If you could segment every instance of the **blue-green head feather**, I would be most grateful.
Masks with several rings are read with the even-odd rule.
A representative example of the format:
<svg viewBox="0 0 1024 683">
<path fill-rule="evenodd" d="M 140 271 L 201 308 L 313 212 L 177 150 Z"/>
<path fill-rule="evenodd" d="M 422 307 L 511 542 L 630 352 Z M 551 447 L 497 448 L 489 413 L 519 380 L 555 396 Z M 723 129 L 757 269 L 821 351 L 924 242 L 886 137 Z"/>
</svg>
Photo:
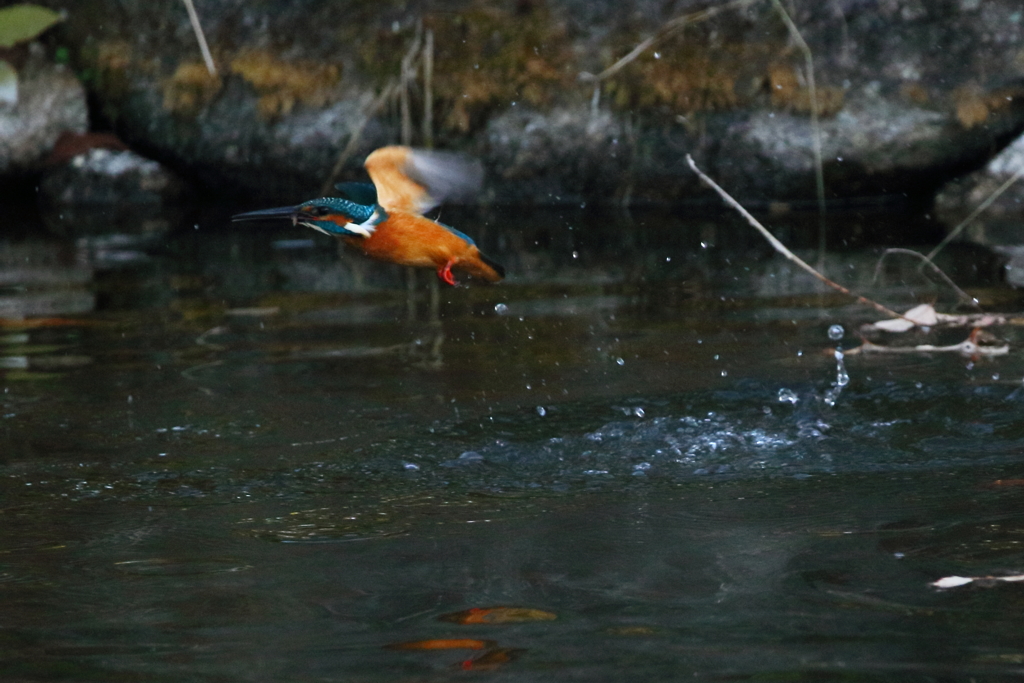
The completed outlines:
<svg viewBox="0 0 1024 683">
<path fill-rule="evenodd" d="M 254 211 L 233 216 L 233 221 L 269 220 L 285 218 L 327 234 L 340 237 L 357 236 L 369 237 L 376 226 L 387 218 L 386 212 L 378 204 L 364 205 L 347 199 L 331 197 L 323 197 L 304 202 L 296 206 Z"/>
</svg>

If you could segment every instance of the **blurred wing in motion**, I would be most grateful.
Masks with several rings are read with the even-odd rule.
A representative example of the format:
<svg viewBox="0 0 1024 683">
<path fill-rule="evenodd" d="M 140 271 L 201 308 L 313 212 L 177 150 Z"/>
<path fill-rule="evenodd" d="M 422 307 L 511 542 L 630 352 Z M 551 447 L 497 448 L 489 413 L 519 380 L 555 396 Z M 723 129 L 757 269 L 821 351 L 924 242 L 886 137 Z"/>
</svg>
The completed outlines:
<svg viewBox="0 0 1024 683">
<path fill-rule="evenodd" d="M 376 188 L 378 202 L 386 211 L 399 210 L 422 215 L 446 199 L 466 199 L 476 194 L 480 189 L 482 178 L 482 167 L 480 163 L 457 154 L 416 149 L 399 146 L 391 146 L 377 149 L 366 158 L 365 166 Z"/>
<path fill-rule="evenodd" d="M 359 182 L 344 182 L 335 184 L 335 189 L 339 192 L 339 196 L 345 199 L 364 205 L 372 205 L 377 203 L 377 194 L 375 186 L 371 183 Z"/>
</svg>

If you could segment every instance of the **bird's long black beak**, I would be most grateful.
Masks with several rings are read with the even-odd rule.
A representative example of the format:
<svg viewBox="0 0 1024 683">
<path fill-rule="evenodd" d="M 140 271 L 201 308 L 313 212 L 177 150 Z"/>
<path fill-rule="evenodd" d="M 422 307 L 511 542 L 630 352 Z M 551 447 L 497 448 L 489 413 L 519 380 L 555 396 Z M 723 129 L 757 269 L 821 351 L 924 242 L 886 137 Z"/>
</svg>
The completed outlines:
<svg viewBox="0 0 1024 683">
<path fill-rule="evenodd" d="M 299 206 L 288 206 L 254 211 L 233 215 L 231 219 L 233 222 L 248 221 L 277 220 L 288 219 L 295 223 L 299 214 Z"/>
</svg>

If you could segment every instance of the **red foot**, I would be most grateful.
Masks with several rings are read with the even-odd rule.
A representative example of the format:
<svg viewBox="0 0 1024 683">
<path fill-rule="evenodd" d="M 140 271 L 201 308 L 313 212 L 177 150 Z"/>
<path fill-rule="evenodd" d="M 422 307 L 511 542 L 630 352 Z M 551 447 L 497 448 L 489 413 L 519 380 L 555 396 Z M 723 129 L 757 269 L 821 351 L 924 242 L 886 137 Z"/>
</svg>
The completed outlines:
<svg viewBox="0 0 1024 683">
<path fill-rule="evenodd" d="M 451 267 L 455 264 L 455 259 L 449 259 L 447 263 L 442 268 L 438 270 L 438 278 L 449 285 L 454 286 L 458 284 L 451 271 Z"/>
</svg>

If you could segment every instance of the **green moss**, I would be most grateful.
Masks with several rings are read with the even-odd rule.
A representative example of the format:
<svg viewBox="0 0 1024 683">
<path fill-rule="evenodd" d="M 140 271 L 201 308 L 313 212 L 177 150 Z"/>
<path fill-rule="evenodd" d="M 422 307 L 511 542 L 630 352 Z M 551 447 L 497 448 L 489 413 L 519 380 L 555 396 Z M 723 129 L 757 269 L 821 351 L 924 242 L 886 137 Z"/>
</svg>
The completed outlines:
<svg viewBox="0 0 1024 683">
<path fill-rule="evenodd" d="M 709 37 L 682 34 L 649 50 L 605 82 L 605 91 L 617 109 L 661 110 L 667 114 L 688 116 L 705 112 L 760 106 L 801 113 L 810 113 L 810 93 L 799 75 L 802 62 L 782 38 L 756 43 L 743 40 L 715 40 Z M 818 112 L 825 116 L 838 112 L 843 106 L 843 91 L 838 88 L 818 85 L 817 94 Z M 616 54 L 624 54 L 633 47 L 627 43 Z"/>
<path fill-rule="evenodd" d="M 493 108 L 520 101 L 535 105 L 548 104 L 560 90 L 573 83 L 575 72 L 570 68 L 571 48 L 564 28 L 543 4 L 536 4 L 519 13 L 480 5 L 458 15 L 433 17 L 427 24 L 435 31 L 435 95 L 439 102 L 442 125 L 464 132 L 474 129 L 482 123 Z"/>
<path fill-rule="evenodd" d="M 297 61 L 285 61 L 269 51 L 253 50 L 241 53 L 232 60 L 230 67 L 232 72 L 241 76 L 256 89 L 260 96 L 258 107 L 262 115 L 270 118 L 289 114 L 297 102 L 312 107 L 322 107 L 334 98 L 337 86 L 341 79 L 342 70 L 339 64 L 321 63 L 307 60 Z"/>
<path fill-rule="evenodd" d="M 442 129 L 465 133 L 478 128 L 495 108 L 508 106 L 516 101 L 537 105 L 547 104 L 562 90 L 574 81 L 575 74 L 570 65 L 571 49 L 564 27 L 543 3 L 534 3 L 520 10 L 495 6 L 491 3 L 477 2 L 462 12 L 455 14 L 434 14 L 425 16 L 423 26 L 434 34 L 433 96 L 435 105 L 435 119 Z M 415 32 L 410 28 L 398 32 L 382 29 L 371 39 L 361 41 L 358 49 L 362 71 L 381 84 L 399 75 L 402 59 L 413 43 Z"/>
</svg>

